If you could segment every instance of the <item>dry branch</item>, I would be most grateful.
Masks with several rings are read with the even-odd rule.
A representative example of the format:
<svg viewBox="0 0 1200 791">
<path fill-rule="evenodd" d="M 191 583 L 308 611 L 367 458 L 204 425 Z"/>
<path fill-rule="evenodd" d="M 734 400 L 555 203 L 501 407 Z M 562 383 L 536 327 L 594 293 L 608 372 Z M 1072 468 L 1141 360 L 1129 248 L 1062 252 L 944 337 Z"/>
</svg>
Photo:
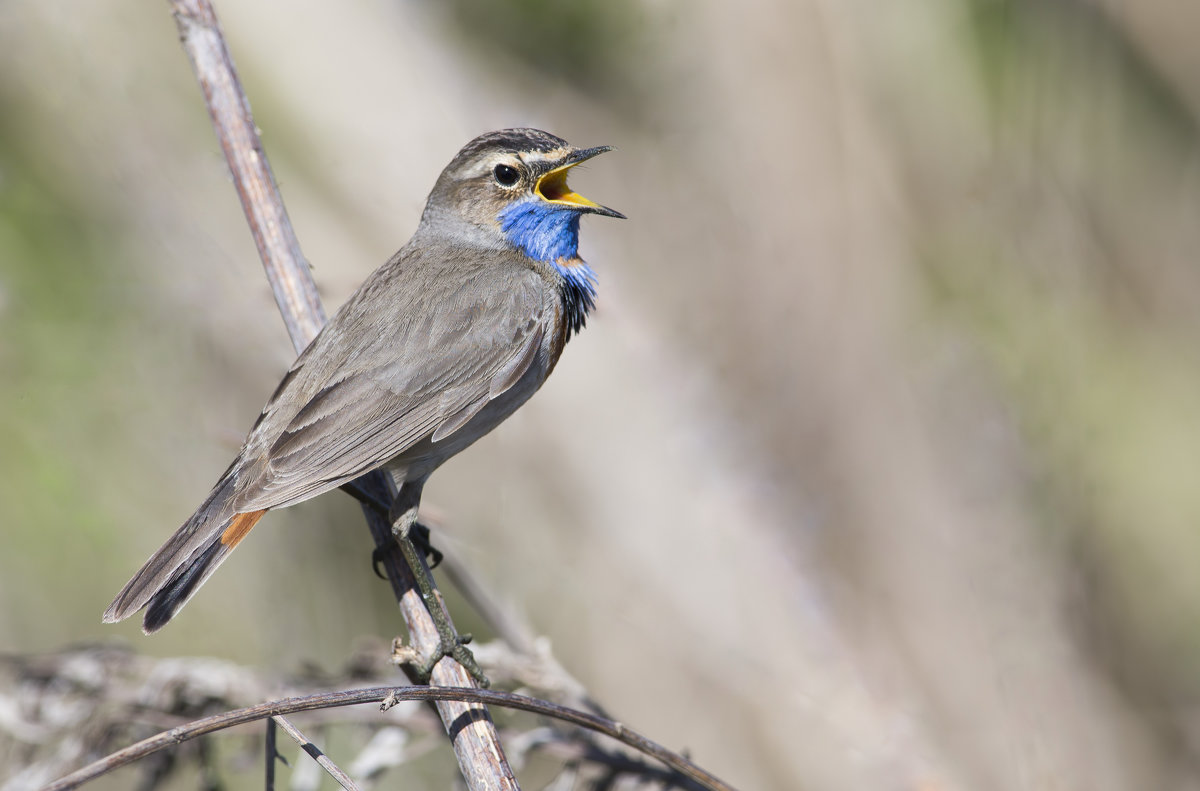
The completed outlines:
<svg viewBox="0 0 1200 791">
<path fill-rule="evenodd" d="M 2 787 L 11 791 L 42 788 L 83 761 L 105 755 L 84 771 L 111 771 L 126 762 L 114 763 L 114 755 L 125 755 L 132 761 L 150 754 L 162 758 L 175 741 L 153 741 L 194 726 L 196 719 L 277 699 L 301 700 L 364 684 L 390 691 L 388 680 L 395 672 L 382 645 L 377 643 L 350 657 L 341 669 L 331 673 L 308 666 L 304 675 L 289 679 L 212 658 L 150 658 L 113 646 L 85 646 L 48 654 L 0 657 L 0 674 L 6 676 L 0 690 L 0 762 L 17 749 L 22 757 Z M 634 743 L 609 741 L 586 727 L 591 722 L 608 722 L 605 717 L 574 713 L 570 722 L 584 727 L 563 726 L 543 721 L 526 728 L 514 722 L 503 733 L 510 757 L 518 764 L 536 752 L 563 763 L 562 777 L 579 776 L 580 783 L 597 782 L 601 787 L 617 778 L 638 788 L 702 788 L 706 782 L 689 782 L 686 777 L 708 776 L 701 770 L 689 769 L 690 761 L 666 752 L 651 754 L 668 765 L 665 769 L 638 754 Z M 392 706 L 384 714 L 360 707 L 312 709 L 304 720 L 315 727 L 351 726 L 353 732 L 372 734 L 348 768 L 364 784 L 383 772 L 441 747 L 441 725 L 430 706 Z M 488 673 L 501 682 L 518 682 L 535 698 L 580 699 L 570 683 L 555 677 L 557 666 L 544 645 L 536 658 L 512 652 L 499 644 L 489 644 L 479 653 Z M 188 760 L 203 762 L 204 752 L 195 746 L 189 751 L 153 766 L 147 761 L 143 789 L 167 777 L 164 770 Z M 130 756 L 128 744 L 166 730 L 151 739 L 160 752 Z M 553 716 L 567 708 L 535 699 L 536 713 Z M 267 711 L 266 754 L 272 756 L 273 724 Z M 274 760 L 267 763 L 268 783 L 273 782 Z M 615 722 L 602 732 L 617 735 Z"/>
<path fill-rule="evenodd" d="M 206 0 L 173 0 L 171 4 L 185 49 L 194 68 L 265 269 L 294 346 L 300 352 L 318 332 L 325 318 L 314 284 L 276 186 L 245 96 L 211 3 Z M 495 726 L 485 708 L 450 700 L 438 706 L 469 788 L 515 791 L 518 787 L 502 751 Z M 399 560 L 396 551 L 388 551 L 384 564 L 399 601 L 414 647 L 425 655 L 438 642 L 434 626 L 416 588 L 411 571 Z M 459 664 L 446 656 L 434 667 L 430 683 L 447 686 L 474 686 L 473 680 Z M 394 547 L 389 524 L 372 510 L 363 508 L 377 546 Z M 392 483 L 381 473 L 373 473 L 364 485 L 375 491 L 392 492 Z"/>
<path fill-rule="evenodd" d="M 595 731 L 632 747 L 661 761 L 679 774 L 712 791 L 734 791 L 731 787 L 682 756 L 630 730 L 618 722 L 530 697 L 491 690 L 418 686 L 380 687 L 322 693 L 273 701 L 204 718 L 168 730 L 116 752 L 49 785 L 42 791 L 67 791 L 103 774 L 141 759 L 156 752 L 217 731 L 259 720 L 298 712 L 376 702 L 386 711 L 400 701 L 453 701 L 502 706 L 550 717 Z"/>
</svg>

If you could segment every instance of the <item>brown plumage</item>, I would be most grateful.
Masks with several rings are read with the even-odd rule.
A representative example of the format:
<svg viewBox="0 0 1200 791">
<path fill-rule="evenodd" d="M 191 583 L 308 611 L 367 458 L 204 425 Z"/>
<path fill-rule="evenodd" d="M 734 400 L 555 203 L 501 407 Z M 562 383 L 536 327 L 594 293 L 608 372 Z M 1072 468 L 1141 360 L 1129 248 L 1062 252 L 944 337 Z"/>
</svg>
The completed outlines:
<svg viewBox="0 0 1200 791">
<path fill-rule="evenodd" d="M 561 139 L 537 130 L 519 129 L 485 134 L 465 146 L 438 178 L 414 238 L 365 281 L 296 360 L 266 404 L 237 457 L 198 510 L 144 565 L 103 614 L 105 622 L 119 621 L 146 607 L 143 629 L 152 633 L 170 620 L 268 510 L 291 505 L 337 487 L 379 467 L 386 467 L 399 484 L 417 492 L 435 468 L 495 427 L 538 389 L 556 362 L 572 327 L 578 328 L 591 302 L 590 270 L 574 255 L 575 234 L 580 213 L 619 214 L 569 192 L 565 186 L 565 169 L 606 149 L 576 150 Z M 515 206 L 517 220 L 504 219 Z"/>
</svg>

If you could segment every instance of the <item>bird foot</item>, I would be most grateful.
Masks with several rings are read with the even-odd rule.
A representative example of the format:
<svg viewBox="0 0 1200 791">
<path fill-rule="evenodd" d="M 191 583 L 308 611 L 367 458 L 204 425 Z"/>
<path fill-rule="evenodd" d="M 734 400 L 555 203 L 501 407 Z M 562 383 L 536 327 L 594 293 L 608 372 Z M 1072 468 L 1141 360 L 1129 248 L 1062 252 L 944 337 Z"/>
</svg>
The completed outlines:
<svg viewBox="0 0 1200 791">
<path fill-rule="evenodd" d="M 408 650 L 401 652 L 401 663 L 410 668 L 416 677 L 427 683 L 433 667 L 444 657 L 450 657 L 460 664 L 480 686 L 487 687 L 489 682 L 480 669 L 473 655 L 465 646 L 470 640 L 469 636 L 458 636 L 449 618 L 443 602 L 434 585 L 431 573 L 422 554 L 414 543 L 424 532 L 423 549 L 427 552 L 431 551 L 428 542 L 428 530 L 418 524 L 417 517 L 423 481 L 406 482 L 401 487 L 389 511 L 395 543 L 412 573 L 415 586 L 438 634 L 439 645 L 428 659 L 420 659 Z M 440 559 L 440 553 L 435 553 L 434 562 Z"/>
<path fill-rule="evenodd" d="M 464 668 L 480 688 L 490 687 L 490 681 L 482 671 L 470 650 L 465 646 L 472 641 L 472 635 L 464 634 L 460 636 L 451 636 L 448 641 L 446 635 L 441 635 L 442 639 L 437 648 L 427 659 L 416 648 L 403 642 L 402 638 L 396 638 L 393 642 L 393 662 L 406 670 L 418 684 L 428 685 L 434 666 L 443 658 L 448 656 Z"/>
</svg>

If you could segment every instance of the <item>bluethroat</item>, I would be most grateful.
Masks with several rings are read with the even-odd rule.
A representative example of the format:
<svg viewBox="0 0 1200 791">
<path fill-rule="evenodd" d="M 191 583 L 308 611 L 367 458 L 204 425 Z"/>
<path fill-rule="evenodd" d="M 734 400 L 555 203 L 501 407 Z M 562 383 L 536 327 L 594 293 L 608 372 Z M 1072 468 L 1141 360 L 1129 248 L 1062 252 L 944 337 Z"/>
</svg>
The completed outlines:
<svg viewBox="0 0 1200 791">
<path fill-rule="evenodd" d="M 359 287 L 291 366 L 259 415 L 236 457 L 197 510 L 134 575 L 103 614 L 104 622 L 120 621 L 145 608 L 143 631 L 151 634 L 170 621 L 268 510 L 294 505 L 384 467 L 399 486 L 390 514 L 395 534 L 404 537 L 415 522 L 423 484 L 442 463 L 493 429 L 529 398 L 549 376 L 570 337 L 583 328 L 596 294 L 594 271 L 577 255 L 581 215 L 624 216 L 574 193 L 566 184 L 569 169 L 611 148 L 578 149 L 550 133 L 521 127 L 481 135 L 462 148 L 437 179 L 413 238 Z"/>
</svg>

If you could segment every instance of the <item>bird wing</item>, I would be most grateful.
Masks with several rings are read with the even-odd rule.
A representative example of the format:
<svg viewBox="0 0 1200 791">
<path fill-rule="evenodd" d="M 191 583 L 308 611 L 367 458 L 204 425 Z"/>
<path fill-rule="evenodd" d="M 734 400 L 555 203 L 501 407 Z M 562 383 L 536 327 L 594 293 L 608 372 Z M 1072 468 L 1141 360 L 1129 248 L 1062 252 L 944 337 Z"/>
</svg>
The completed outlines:
<svg viewBox="0 0 1200 791">
<path fill-rule="evenodd" d="M 430 260 L 430 252 L 406 255 L 403 251 L 362 286 L 295 363 L 269 402 L 243 448 L 236 502 L 240 512 L 291 504 L 326 491 L 385 463 L 425 439 L 435 443 L 453 434 L 493 399 L 510 389 L 535 363 L 554 312 L 549 285 L 526 265 L 496 266 L 494 261 Z"/>
</svg>

